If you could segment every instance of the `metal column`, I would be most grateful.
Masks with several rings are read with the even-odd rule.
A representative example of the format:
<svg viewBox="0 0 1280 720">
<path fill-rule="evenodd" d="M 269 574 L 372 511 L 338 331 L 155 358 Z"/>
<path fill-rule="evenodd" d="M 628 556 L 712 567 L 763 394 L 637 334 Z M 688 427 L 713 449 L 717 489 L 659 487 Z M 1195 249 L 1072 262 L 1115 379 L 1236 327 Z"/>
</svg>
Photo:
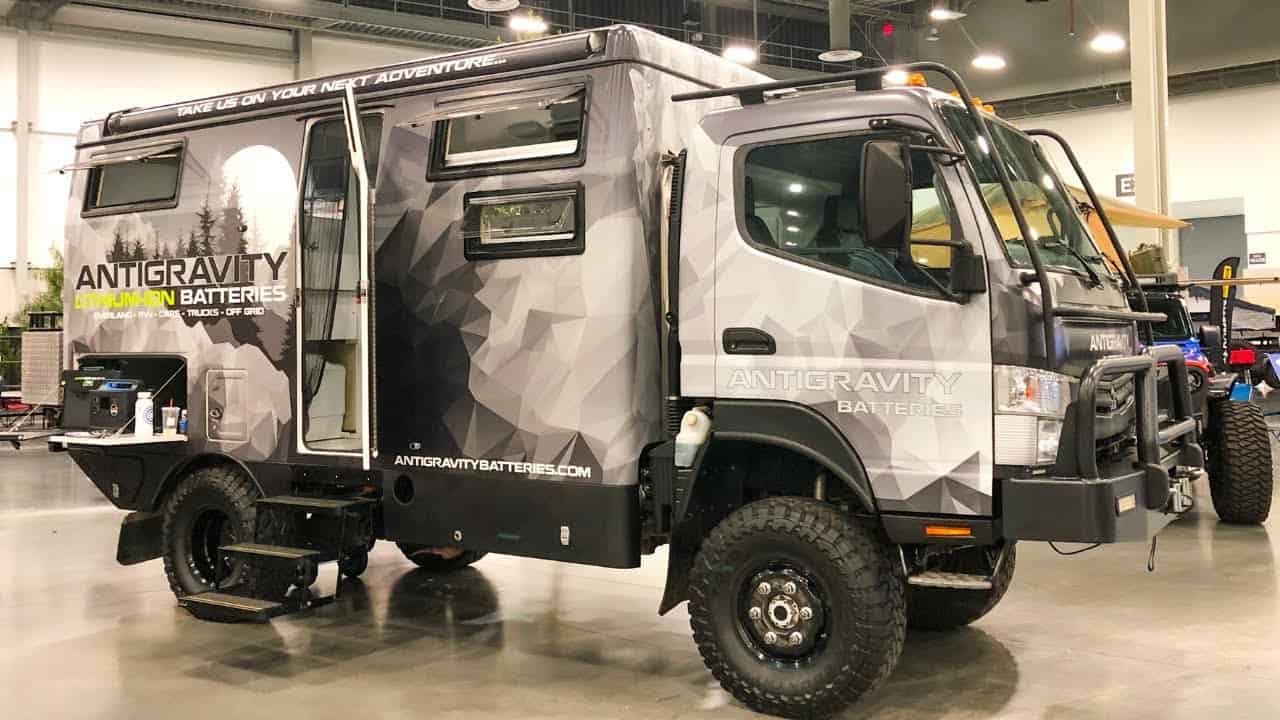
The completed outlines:
<svg viewBox="0 0 1280 720">
<path fill-rule="evenodd" d="M 13 125 L 16 151 L 15 260 L 15 280 L 16 298 L 19 305 L 25 302 L 30 292 L 29 254 L 31 227 L 30 219 L 33 154 L 31 146 L 35 99 L 34 92 L 36 69 L 33 42 L 29 31 L 23 27 L 17 31 L 16 86 L 16 111 Z"/>
<path fill-rule="evenodd" d="M 1166 14 L 1165 0 L 1129 0 L 1130 25 L 1132 106 L 1133 110 L 1136 198 L 1138 206 L 1166 215 L 1171 213 L 1168 159 L 1168 86 Z M 1143 242 L 1159 242 L 1171 269 L 1181 265 L 1179 248 L 1171 230 L 1144 230 Z"/>
<path fill-rule="evenodd" d="M 313 43 L 313 31 L 306 29 L 293 30 L 293 48 L 295 57 L 294 70 L 295 81 L 316 76 L 314 60 Z"/>
</svg>

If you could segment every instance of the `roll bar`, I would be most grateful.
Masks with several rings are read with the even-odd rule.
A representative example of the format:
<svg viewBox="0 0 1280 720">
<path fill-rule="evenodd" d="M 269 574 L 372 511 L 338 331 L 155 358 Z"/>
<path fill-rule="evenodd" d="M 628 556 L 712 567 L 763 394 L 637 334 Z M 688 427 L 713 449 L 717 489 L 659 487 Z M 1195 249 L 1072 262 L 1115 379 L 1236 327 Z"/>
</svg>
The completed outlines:
<svg viewBox="0 0 1280 720">
<path fill-rule="evenodd" d="M 1121 263 L 1125 276 L 1133 291 L 1137 294 L 1142 312 L 1151 315 L 1146 295 L 1142 290 L 1127 254 L 1119 240 L 1113 226 L 1088 177 L 1085 173 L 1076 155 L 1066 139 L 1057 133 L 1046 129 L 1025 130 L 1026 135 L 1045 137 L 1053 140 L 1065 154 L 1075 173 L 1081 182 L 1089 198 L 1094 210 L 1098 215 Z M 1152 319 L 1141 322 L 1147 345 L 1154 345 L 1153 330 L 1151 326 Z M 1159 322 L 1166 318 L 1161 314 L 1155 314 L 1159 316 L 1153 322 Z"/>
<path fill-rule="evenodd" d="M 1047 367 L 1056 366 L 1056 337 L 1054 323 L 1054 301 L 1052 289 L 1044 263 L 1032 238 L 1029 223 L 1014 194 L 1012 181 L 999 148 L 995 142 L 984 113 L 974 106 L 967 86 L 959 75 L 949 67 L 938 62 L 922 61 L 890 66 L 857 70 L 797 80 L 779 81 L 677 94 L 672 96 L 672 101 L 678 102 L 736 95 L 743 105 L 758 104 L 764 101 L 764 93 L 772 91 L 831 84 L 853 80 L 872 80 L 871 84 L 862 89 L 878 90 L 883 88 L 884 73 L 897 70 L 905 72 L 935 72 L 946 77 L 960 95 L 964 106 L 990 151 L 1001 187 L 1007 197 L 1021 236 L 1025 239 L 1035 278 L 1041 289 L 1043 333 Z"/>
</svg>

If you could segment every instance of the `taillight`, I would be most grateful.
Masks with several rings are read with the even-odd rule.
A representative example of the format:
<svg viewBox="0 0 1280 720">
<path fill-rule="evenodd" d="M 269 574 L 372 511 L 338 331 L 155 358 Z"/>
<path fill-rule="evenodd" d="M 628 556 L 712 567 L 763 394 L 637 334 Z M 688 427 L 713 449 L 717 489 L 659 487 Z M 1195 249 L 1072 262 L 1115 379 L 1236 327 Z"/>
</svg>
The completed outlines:
<svg viewBox="0 0 1280 720">
<path fill-rule="evenodd" d="M 1250 348 L 1237 348 L 1229 350 L 1227 361 L 1229 366 L 1236 367 L 1251 367 L 1256 361 L 1256 354 L 1254 349 Z"/>
</svg>

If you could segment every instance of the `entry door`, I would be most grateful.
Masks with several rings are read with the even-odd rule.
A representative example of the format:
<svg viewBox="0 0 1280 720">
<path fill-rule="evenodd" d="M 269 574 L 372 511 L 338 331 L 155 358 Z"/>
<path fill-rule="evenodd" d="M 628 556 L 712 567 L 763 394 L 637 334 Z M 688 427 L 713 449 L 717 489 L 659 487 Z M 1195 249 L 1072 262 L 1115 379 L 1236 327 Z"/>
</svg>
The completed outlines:
<svg viewBox="0 0 1280 720">
<path fill-rule="evenodd" d="M 911 255 L 868 247 L 863 241 L 858 203 L 861 154 L 871 135 L 863 122 L 822 123 L 800 138 L 794 129 L 765 131 L 736 136 L 721 152 L 720 191 L 715 293 L 716 387 L 718 397 L 777 400 L 808 406 L 830 420 L 845 436 L 863 463 L 882 511 L 988 516 L 992 511 L 992 395 L 990 315 L 986 293 L 953 299 L 937 287 L 948 283 L 954 242 L 966 242 L 982 255 L 976 222 L 955 168 L 938 165 L 924 152 L 912 158 L 914 216 Z"/>
<path fill-rule="evenodd" d="M 343 115 L 312 121 L 307 132 L 299 223 L 298 285 L 301 289 L 295 331 L 298 338 L 298 446 L 299 452 L 361 456 L 366 461 L 371 450 L 369 426 L 368 258 L 370 178 L 377 163 L 376 150 L 381 130 L 381 115 L 366 115 L 359 121 L 360 131 L 352 132 L 355 109 L 353 97 Z"/>
</svg>

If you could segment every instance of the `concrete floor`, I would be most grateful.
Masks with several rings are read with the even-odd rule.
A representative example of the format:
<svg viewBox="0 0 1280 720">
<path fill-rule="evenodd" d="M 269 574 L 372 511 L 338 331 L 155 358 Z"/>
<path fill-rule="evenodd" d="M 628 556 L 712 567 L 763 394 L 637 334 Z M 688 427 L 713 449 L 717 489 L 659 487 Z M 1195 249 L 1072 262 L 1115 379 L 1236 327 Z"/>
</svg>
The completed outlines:
<svg viewBox="0 0 1280 720">
<path fill-rule="evenodd" d="M 125 569 L 113 561 L 120 513 L 109 506 L 63 454 L 2 449 L 0 464 L 0 716 L 8 718 L 459 718 L 758 718 L 729 698 L 707 674 L 691 641 L 684 606 L 662 619 L 655 614 L 664 576 L 665 550 L 630 572 L 493 556 L 454 576 L 434 577 L 417 570 L 386 542 L 375 548 L 367 574 L 334 605 L 264 625 L 221 625 L 197 621 L 175 605 L 158 560 Z M 1156 573 L 1146 572 L 1146 545 L 1116 545 L 1066 559 L 1040 543 L 1020 546 L 1017 578 L 1002 605 L 973 627 L 945 634 L 911 633 L 901 664 L 887 686 L 847 713 L 855 718 L 999 718 L 1274 719 L 1280 712 L 1280 625 L 1274 540 L 1267 527 L 1220 526 L 1201 486 L 1201 508 L 1162 533 Z"/>
</svg>

